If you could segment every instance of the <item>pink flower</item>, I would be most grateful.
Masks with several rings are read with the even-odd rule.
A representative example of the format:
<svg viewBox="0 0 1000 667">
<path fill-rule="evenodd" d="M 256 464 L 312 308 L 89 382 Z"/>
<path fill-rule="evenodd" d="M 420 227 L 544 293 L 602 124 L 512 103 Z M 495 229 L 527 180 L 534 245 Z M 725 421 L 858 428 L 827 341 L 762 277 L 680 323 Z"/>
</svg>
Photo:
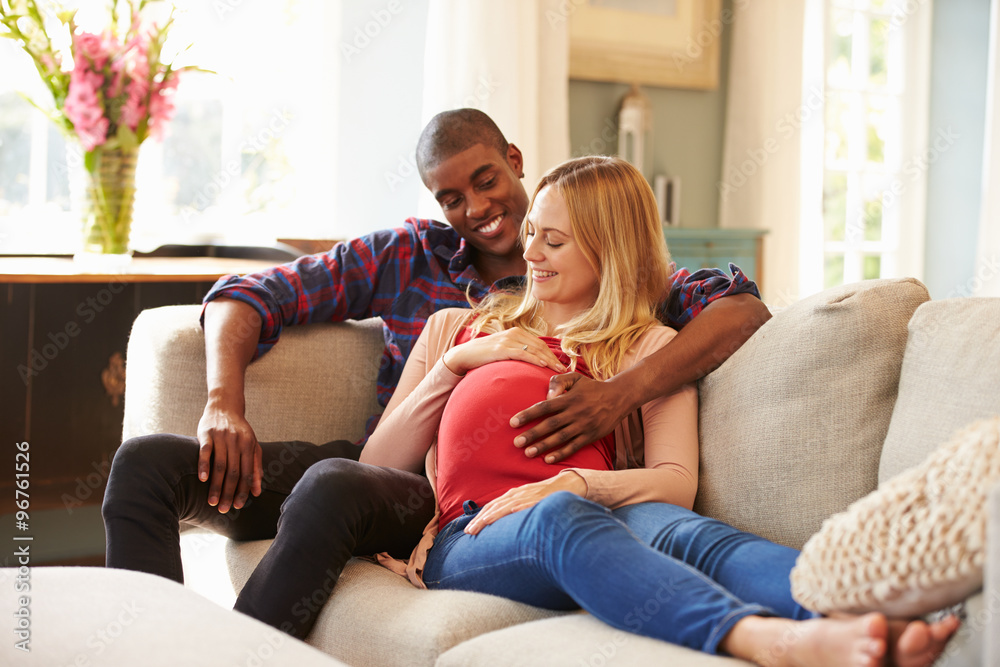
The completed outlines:
<svg viewBox="0 0 1000 667">
<path fill-rule="evenodd" d="M 125 46 L 122 58 L 113 64 L 111 68 L 117 72 L 112 88 L 117 96 L 121 88 L 121 80 L 125 81 L 125 89 L 127 96 L 122 106 L 119 122 L 128 126 L 132 131 L 136 131 L 139 125 L 147 115 L 150 92 L 150 69 L 148 57 L 149 42 L 153 34 L 140 34 L 134 36 Z"/>
<path fill-rule="evenodd" d="M 63 71 L 65 55 L 54 51 L 42 22 L 27 16 L 25 0 L 8 0 L 24 20 L 17 23 L 26 37 L 22 46 L 34 58 L 62 113 L 61 124 L 71 125 L 86 151 L 90 152 L 110 141 L 114 144 L 118 132 L 130 128 L 139 142 L 151 135 L 158 137 L 175 110 L 172 95 L 176 89 L 178 73 L 169 71 L 172 65 L 162 60 L 161 47 L 166 39 L 169 22 L 160 28 L 143 9 L 146 0 L 126 0 L 130 7 L 131 24 L 127 29 L 116 19 L 100 34 L 77 30 L 72 11 L 58 13 L 60 23 L 70 29 L 70 52 L 73 62 L 73 71 Z M 112 10 L 112 18 L 118 15 Z"/>
<path fill-rule="evenodd" d="M 137 32 L 124 46 L 123 50 L 128 71 L 131 77 L 149 79 L 149 62 L 148 55 L 150 43 L 154 38 L 154 34 L 149 31 L 145 32 Z"/>
<path fill-rule="evenodd" d="M 109 121 L 102 116 L 95 125 L 84 128 L 76 127 L 77 135 L 81 142 L 83 149 L 88 152 L 104 144 L 106 140 L 109 127 Z"/>
<path fill-rule="evenodd" d="M 150 121 L 149 125 L 150 135 L 157 139 L 162 138 L 163 127 L 173 115 L 175 109 L 172 98 L 178 84 L 179 73 L 173 72 L 154 87 L 153 93 L 150 98 Z"/>
<path fill-rule="evenodd" d="M 127 79 L 126 75 L 124 62 L 120 57 L 112 60 L 110 68 L 112 77 L 110 86 L 108 88 L 108 95 L 112 97 L 118 97 L 122 92 Z"/>
<path fill-rule="evenodd" d="M 138 80 L 131 80 L 128 86 L 128 96 L 121 109 L 120 123 L 127 125 L 134 132 L 142 120 L 146 115 L 147 110 L 146 101 L 148 89 L 144 81 Z"/>
<path fill-rule="evenodd" d="M 102 70 L 107 61 L 113 46 L 110 41 L 92 33 L 81 32 L 73 35 L 73 53 L 79 67 L 80 58 L 86 58 L 93 66 L 97 70 Z"/>
<path fill-rule="evenodd" d="M 109 125 L 108 119 L 104 117 L 104 108 L 101 101 L 100 92 L 104 79 L 102 75 L 89 69 L 87 65 L 78 63 L 71 74 L 69 89 L 64 105 L 64 112 L 72 123 L 85 151 L 89 151 L 105 142 Z"/>
</svg>

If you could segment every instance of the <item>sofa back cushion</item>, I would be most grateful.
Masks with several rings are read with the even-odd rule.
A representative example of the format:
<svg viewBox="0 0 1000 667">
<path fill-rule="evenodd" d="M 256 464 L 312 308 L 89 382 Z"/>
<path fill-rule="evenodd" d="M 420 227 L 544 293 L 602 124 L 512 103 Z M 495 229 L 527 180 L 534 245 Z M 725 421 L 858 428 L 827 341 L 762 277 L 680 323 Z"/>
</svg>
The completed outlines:
<svg viewBox="0 0 1000 667">
<path fill-rule="evenodd" d="M 909 324 L 909 335 L 901 372 L 898 396 L 883 450 L 879 473 L 880 483 L 921 462 L 936 447 L 950 438 L 956 431 L 977 419 L 1000 415 L 1000 298 L 953 298 L 926 303 L 917 310 Z"/>
<path fill-rule="evenodd" d="M 876 488 L 880 455 L 894 405 L 909 319 L 918 306 L 929 298 L 925 286 L 913 279 L 867 281 L 833 288 L 794 303 L 774 316 L 723 365 L 700 382 L 700 479 L 695 511 L 797 549 L 820 527 L 822 521 Z"/>
<path fill-rule="evenodd" d="M 298 440 L 320 444 L 336 439 L 357 440 L 364 436 L 366 419 L 382 410 L 377 403 L 375 383 L 384 344 L 380 319 L 288 327 L 272 350 L 248 366 L 246 380 L 246 416 L 259 441 Z M 199 321 L 200 305 L 155 308 L 143 311 L 134 322 L 127 351 L 125 406 L 123 438 L 162 432 L 194 436 L 207 400 L 204 337 Z"/>
</svg>

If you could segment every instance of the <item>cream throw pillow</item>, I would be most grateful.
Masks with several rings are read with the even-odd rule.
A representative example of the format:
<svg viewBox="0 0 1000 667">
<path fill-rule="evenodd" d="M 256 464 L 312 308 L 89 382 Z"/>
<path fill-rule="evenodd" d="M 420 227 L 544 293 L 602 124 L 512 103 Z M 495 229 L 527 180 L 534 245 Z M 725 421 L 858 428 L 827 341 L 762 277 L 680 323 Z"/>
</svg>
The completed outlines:
<svg viewBox="0 0 1000 667">
<path fill-rule="evenodd" d="M 977 421 L 956 433 L 949 441 L 932 452 L 924 462 L 886 481 L 878 490 L 855 502 L 845 511 L 826 520 L 820 531 L 806 543 L 791 574 L 793 597 L 803 606 L 823 613 L 881 611 L 892 617 L 914 617 L 960 602 L 982 586 L 986 544 L 986 505 L 990 488 L 1000 480 L 1000 417 Z"/>
</svg>

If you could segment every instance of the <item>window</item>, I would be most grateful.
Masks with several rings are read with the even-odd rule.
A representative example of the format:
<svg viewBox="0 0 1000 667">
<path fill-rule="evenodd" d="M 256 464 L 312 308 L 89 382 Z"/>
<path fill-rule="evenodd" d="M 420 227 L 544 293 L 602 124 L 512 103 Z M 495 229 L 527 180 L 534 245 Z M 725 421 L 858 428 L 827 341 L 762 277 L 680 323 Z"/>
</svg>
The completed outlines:
<svg viewBox="0 0 1000 667">
<path fill-rule="evenodd" d="M 817 226 L 803 236 L 819 239 L 813 250 L 818 261 L 803 261 L 803 293 L 866 279 L 920 275 L 922 267 L 923 203 L 925 199 L 927 86 L 929 69 L 926 40 L 928 8 L 913 0 L 828 0 L 824 3 L 823 44 L 824 129 L 821 146 L 813 146 L 821 155 L 804 161 L 806 171 L 822 165 L 820 202 L 807 202 L 820 216 L 804 216 L 804 224 Z"/>
<path fill-rule="evenodd" d="M 420 181 L 411 175 L 410 163 L 420 126 L 420 98 L 426 12 L 379 0 L 345 3 L 320 0 L 277 0 L 273 2 L 174 0 L 180 14 L 172 27 L 165 52 L 193 45 L 175 64 L 194 64 L 219 74 L 186 73 L 175 95 L 175 113 L 162 142 L 150 139 L 141 146 L 132 245 L 143 251 L 164 243 L 271 243 L 277 238 L 343 238 L 398 224 L 415 210 Z M 74 253 L 79 242 L 80 225 L 74 204 L 82 155 L 48 120 L 20 97 L 22 90 L 46 105 L 50 101 L 27 57 L 9 39 L 0 44 L 0 175 L 0 253 Z M 78 24 L 83 28 L 98 31 L 107 23 L 106 3 L 79 2 Z M 367 202 L 355 194 L 363 186 L 372 190 Z"/>
</svg>

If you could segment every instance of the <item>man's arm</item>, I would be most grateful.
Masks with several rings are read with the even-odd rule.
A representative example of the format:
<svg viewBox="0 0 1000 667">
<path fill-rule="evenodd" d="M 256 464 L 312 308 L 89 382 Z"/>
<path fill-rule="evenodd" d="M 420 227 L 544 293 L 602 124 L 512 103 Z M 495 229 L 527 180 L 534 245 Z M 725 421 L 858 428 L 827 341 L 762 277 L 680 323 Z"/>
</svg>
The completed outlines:
<svg viewBox="0 0 1000 667">
<path fill-rule="evenodd" d="M 204 322 L 208 400 L 198 426 L 197 436 L 200 444 L 198 467 L 199 479 L 210 484 L 209 505 L 217 505 L 220 513 L 226 513 L 231 507 L 242 508 L 251 492 L 255 497 L 261 493 L 262 453 L 253 430 L 245 418 L 244 386 L 246 369 L 256 353 L 262 320 L 256 309 L 243 302 L 227 298 L 219 298 L 208 303 L 204 310 Z"/>
<path fill-rule="evenodd" d="M 398 293 L 396 282 L 406 278 L 409 266 L 396 260 L 401 247 L 419 242 L 418 230 L 412 227 L 378 232 L 337 245 L 326 253 L 303 257 L 293 262 L 247 276 L 227 276 L 219 280 L 206 297 L 201 321 L 205 330 L 208 400 L 198 427 L 200 480 L 210 484 L 209 502 L 223 512 L 244 506 L 249 494 L 261 493 L 261 450 L 252 428 L 245 418 L 244 380 L 249 363 L 269 350 L 276 343 L 284 326 L 323 321 L 339 321 L 378 314 L 381 307 Z"/>
<path fill-rule="evenodd" d="M 277 342 L 285 326 L 366 318 L 379 313 L 387 301 L 398 294 L 397 282 L 406 279 L 409 266 L 398 260 L 399 250 L 414 246 L 416 233 L 412 229 L 402 228 L 394 230 L 385 230 L 337 244 L 325 253 L 303 256 L 295 261 L 243 276 L 229 275 L 219 279 L 204 298 L 206 305 L 220 298 L 240 301 L 252 307 L 261 318 L 261 325 L 255 332 L 258 336 L 255 358 L 263 355 Z"/>
<path fill-rule="evenodd" d="M 669 394 L 685 384 L 696 381 L 722 364 L 771 316 L 768 309 L 756 296 L 744 293 L 713 300 L 683 328 L 671 342 L 630 369 L 606 381 L 594 381 L 575 373 L 554 376 L 550 382 L 549 398 L 515 415 L 510 422 L 513 427 L 542 418 L 541 422 L 515 439 L 515 446 L 527 447 L 526 454 L 531 457 L 553 450 L 545 457 L 547 462 L 561 461 L 584 446 L 611 432 L 628 414 L 653 399 Z"/>
</svg>

